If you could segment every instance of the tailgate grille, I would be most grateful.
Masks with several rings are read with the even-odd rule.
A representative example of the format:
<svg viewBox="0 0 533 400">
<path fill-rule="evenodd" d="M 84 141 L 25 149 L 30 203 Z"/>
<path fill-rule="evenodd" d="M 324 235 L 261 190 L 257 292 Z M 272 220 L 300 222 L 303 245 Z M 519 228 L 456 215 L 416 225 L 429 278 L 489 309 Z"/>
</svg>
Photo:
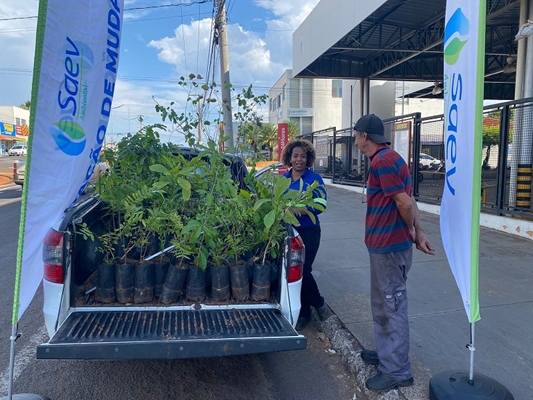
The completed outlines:
<svg viewBox="0 0 533 400">
<path fill-rule="evenodd" d="M 293 328 L 277 309 L 232 309 L 230 310 L 183 310 L 161 311 L 111 311 L 77 312 L 72 313 L 49 343 L 109 342 L 159 340 L 185 339 L 232 338 L 244 338 L 270 336 L 293 336 L 297 335 Z"/>
<path fill-rule="evenodd" d="M 307 342 L 305 336 L 299 335 L 278 309 L 250 309 L 188 310 L 76 311 L 70 314 L 51 340 L 37 347 L 37 359 L 91 359 L 110 360 L 143 359 L 172 359 L 223 356 L 305 349 Z"/>
</svg>

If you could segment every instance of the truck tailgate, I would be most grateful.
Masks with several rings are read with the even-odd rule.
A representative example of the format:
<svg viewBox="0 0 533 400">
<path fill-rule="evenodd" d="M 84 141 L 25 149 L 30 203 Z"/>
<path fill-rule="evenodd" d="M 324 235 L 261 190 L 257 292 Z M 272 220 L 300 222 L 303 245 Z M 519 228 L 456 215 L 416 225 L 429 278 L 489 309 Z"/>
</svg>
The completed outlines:
<svg viewBox="0 0 533 400">
<path fill-rule="evenodd" d="M 157 310 L 114 311 L 108 310 L 75 311 L 70 314 L 67 319 L 49 342 L 37 346 L 37 359 L 163 359 L 194 358 L 305 349 L 307 340 L 304 336 L 298 334 L 279 310 L 271 308 L 251 309 Z"/>
</svg>

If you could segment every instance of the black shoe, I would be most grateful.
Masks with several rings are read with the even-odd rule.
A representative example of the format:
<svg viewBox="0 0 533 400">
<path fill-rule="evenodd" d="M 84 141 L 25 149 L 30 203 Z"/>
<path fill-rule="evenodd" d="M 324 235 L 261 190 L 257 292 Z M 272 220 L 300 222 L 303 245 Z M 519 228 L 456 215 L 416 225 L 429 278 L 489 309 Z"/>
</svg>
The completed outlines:
<svg viewBox="0 0 533 400">
<path fill-rule="evenodd" d="M 375 365 L 379 365 L 379 360 L 378 355 L 376 351 L 369 350 L 367 349 L 363 349 L 361 353 L 361 357 L 364 362 L 368 364 Z"/>
<path fill-rule="evenodd" d="M 415 379 L 411 378 L 404 380 L 397 380 L 393 378 L 388 377 L 378 372 L 376 375 L 370 378 L 366 382 L 366 386 L 369 390 L 377 392 L 382 392 L 386 391 L 400 387 L 407 387 L 413 385 Z"/>
<path fill-rule="evenodd" d="M 310 322 L 311 321 L 311 317 L 310 316 L 308 317 L 299 317 L 295 329 L 298 331 L 305 329 Z"/>
<path fill-rule="evenodd" d="M 324 305 L 316 309 L 317 313 L 319 317 L 322 321 L 325 320 L 331 316 L 332 314 L 329 308 L 325 302 Z"/>
</svg>

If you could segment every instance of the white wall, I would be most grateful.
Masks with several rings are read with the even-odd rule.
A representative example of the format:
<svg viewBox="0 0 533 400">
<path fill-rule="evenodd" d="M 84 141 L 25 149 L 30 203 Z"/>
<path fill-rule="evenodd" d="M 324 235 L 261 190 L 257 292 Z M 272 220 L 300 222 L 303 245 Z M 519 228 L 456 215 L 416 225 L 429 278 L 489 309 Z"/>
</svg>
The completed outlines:
<svg viewBox="0 0 533 400">
<path fill-rule="evenodd" d="M 402 104 L 401 99 L 398 99 L 395 107 L 397 116 L 404 115 L 412 113 L 420 112 L 423 118 L 425 117 L 443 114 L 444 110 L 444 99 L 430 99 L 412 98 L 410 99 L 404 99 L 403 110 L 403 115 L 402 112 Z"/>
<path fill-rule="evenodd" d="M 361 86 L 359 80 L 343 80 L 343 88 L 342 111 L 342 123 L 340 129 L 352 126 L 360 118 L 361 100 L 360 102 L 361 93 L 360 88 Z M 352 106 L 352 116 L 350 113 L 350 102 Z M 353 93 L 350 97 L 350 90 Z"/>
<path fill-rule="evenodd" d="M 342 123 L 342 98 L 332 98 L 332 80 L 328 79 L 313 79 L 314 92 L 313 101 L 314 114 L 313 123 L 313 131 L 325 129 L 336 126 L 335 127 L 340 130 Z"/>
<path fill-rule="evenodd" d="M 30 114 L 29 110 L 25 110 L 18 107 L 10 106 L 0 106 L 0 122 L 3 122 L 11 124 L 16 124 L 16 118 L 18 118 L 25 121 L 27 126 L 29 123 Z"/>
<path fill-rule="evenodd" d="M 371 81 L 370 86 L 370 96 L 369 112 L 378 116 L 382 119 L 386 119 L 394 117 L 395 97 L 396 84 L 392 81 Z"/>
<path fill-rule="evenodd" d="M 386 0 L 321 0 L 309 15 L 293 34 L 293 70 L 295 76 L 308 66 L 373 12 L 386 2 Z"/>
</svg>

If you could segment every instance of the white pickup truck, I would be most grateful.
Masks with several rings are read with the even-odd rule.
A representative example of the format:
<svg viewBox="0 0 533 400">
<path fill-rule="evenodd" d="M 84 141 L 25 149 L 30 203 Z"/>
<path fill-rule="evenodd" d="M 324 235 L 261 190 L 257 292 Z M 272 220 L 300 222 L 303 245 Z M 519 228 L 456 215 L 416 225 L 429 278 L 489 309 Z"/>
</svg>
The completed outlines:
<svg viewBox="0 0 533 400">
<path fill-rule="evenodd" d="M 306 338 L 294 330 L 300 310 L 300 295 L 304 257 L 304 245 L 296 230 L 289 226 L 277 267 L 271 275 L 270 298 L 264 301 L 245 300 L 239 301 L 231 299 L 223 303 L 212 301 L 208 287 L 206 300 L 189 302 L 183 295 L 172 304 L 162 304 L 155 295 L 153 300 L 143 304 L 101 303 L 95 299 L 94 285 L 90 280 L 103 256 L 97 250 L 97 243 L 78 232 L 80 224 L 85 223 L 93 233 L 105 229 L 105 205 L 95 194 L 81 198 L 49 232 L 44 242 L 43 256 L 44 268 L 44 317 L 50 340 L 37 347 L 37 359 L 97 359 L 106 360 L 129 359 L 170 359 L 220 356 L 302 349 L 306 348 Z M 239 173 L 247 173 L 244 167 Z M 242 177 L 233 176 L 236 181 Z"/>
</svg>

